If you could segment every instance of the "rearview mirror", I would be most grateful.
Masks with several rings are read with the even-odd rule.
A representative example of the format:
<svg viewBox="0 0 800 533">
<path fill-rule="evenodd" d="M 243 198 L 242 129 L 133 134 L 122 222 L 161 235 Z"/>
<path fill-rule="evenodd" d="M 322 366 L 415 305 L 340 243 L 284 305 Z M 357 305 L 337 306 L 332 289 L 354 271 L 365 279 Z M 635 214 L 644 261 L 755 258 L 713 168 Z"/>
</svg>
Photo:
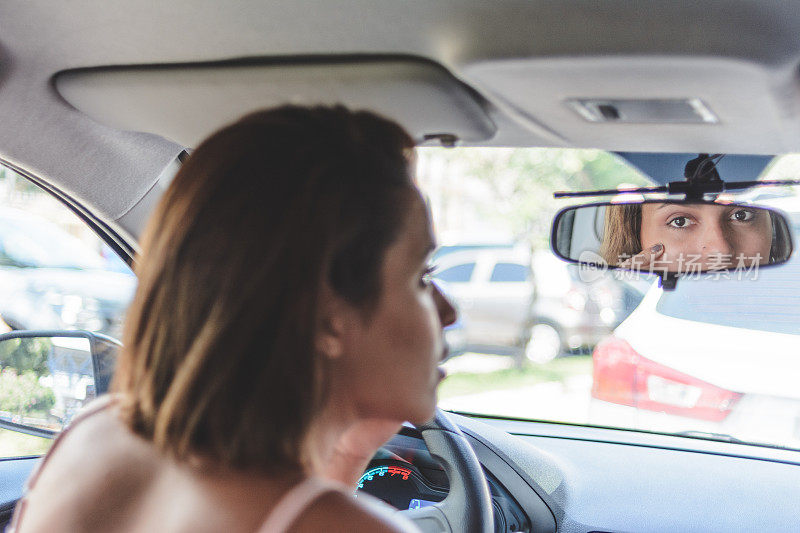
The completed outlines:
<svg viewBox="0 0 800 533">
<path fill-rule="evenodd" d="M 701 201 L 648 200 L 628 203 L 608 202 L 569 207 L 558 212 L 553 223 L 551 242 L 554 253 L 566 261 L 588 266 L 617 268 L 661 274 L 662 278 L 695 273 L 732 271 L 782 263 L 789 260 L 793 247 L 787 218 L 777 210 L 743 204 Z"/>
<path fill-rule="evenodd" d="M 110 337 L 85 331 L 15 331 L 0 335 L 0 428 L 8 429 L 42 437 L 51 437 L 63 429 L 81 407 L 95 397 L 108 391 L 120 343 Z"/>
</svg>

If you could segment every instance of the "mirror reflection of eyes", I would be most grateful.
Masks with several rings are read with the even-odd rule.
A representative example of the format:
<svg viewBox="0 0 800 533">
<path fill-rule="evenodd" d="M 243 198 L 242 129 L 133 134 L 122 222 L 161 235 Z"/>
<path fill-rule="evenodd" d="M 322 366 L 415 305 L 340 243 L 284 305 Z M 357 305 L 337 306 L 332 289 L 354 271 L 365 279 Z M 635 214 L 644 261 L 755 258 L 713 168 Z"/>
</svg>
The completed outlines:
<svg viewBox="0 0 800 533">
<path fill-rule="evenodd" d="M 753 222 L 759 214 L 755 211 L 750 209 L 735 209 L 730 212 L 728 219 L 734 222 L 742 223 L 749 222 Z M 681 229 L 697 223 L 693 218 L 686 215 L 671 216 L 667 219 L 667 225 L 676 228 Z"/>
<path fill-rule="evenodd" d="M 695 224 L 696 222 L 692 220 L 685 216 L 677 216 L 668 221 L 666 225 L 676 228 L 682 228 L 686 227 L 691 224 Z"/>
<path fill-rule="evenodd" d="M 735 209 L 730 215 L 730 220 L 737 222 L 748 222 L 754 220 L 757 214 L 755 211 L 747 209 Z"/>
<path fill-rule="evenodd" d="M 557 255 L 570 261 L 588 265 L 599 264 L 597 260 L 582 259 L 583 253 L 602 258 L 600 263 L 629 270 L 648 270 L 685 274 L 690 263 L 695 272 L 735 271 L 738 265 L 746 266 L 779 264 L 788 260 L 792 251 L 791 227 L 785 216 L 778 211 L 744 204 L 691 201 L 603 203 L 572 207 L 562 211 L 553 228 L 552 238 L 553 248 Z M 659 252 L 651 252 L 657 245 Z"/>
</svg>

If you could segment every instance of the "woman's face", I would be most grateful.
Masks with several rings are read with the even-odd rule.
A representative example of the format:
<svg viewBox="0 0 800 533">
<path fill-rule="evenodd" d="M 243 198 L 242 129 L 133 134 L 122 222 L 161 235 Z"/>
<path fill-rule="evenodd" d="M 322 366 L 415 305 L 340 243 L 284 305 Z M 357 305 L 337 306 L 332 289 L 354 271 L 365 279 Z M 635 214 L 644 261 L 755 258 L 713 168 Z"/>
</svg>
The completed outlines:
<svg viewBox="0 0 800 533">
<path fill-rule="evenodd" d="M 386 418 L 421 423 L 431 418 L 436 402 L 436 388 L 445 374 L 437 367 L 447 352 L 443 337 L 443 327 L 453 323 L 456 317 L 455 310 L 438 289 L 429 282 L 429 259 L 435 245 L 427 209 L 418 191 L 414 188 L 409 196 L 405 220 L 398 238 L 385 253 L 382 269 L 382 291 L 377 305 L 366 320 L 360 319 L 351 329 L 345 344 L 345 352 L 340 362 L 346 375 L 347 393 L 355 402 L 359 417 Z"/>
<path fill-rule="evenodd" d="M 641 244 L 644 251 L 659 243 L 664 246 L 664 252 L 655 265 L 671 271 L 688 272 L 702 270 L 732 268 L 768 263 L 772 239 L 772 224 L 768 211 L 738 206 L 695 204 L 648 203 L 642 205 Z"/>
</svg>

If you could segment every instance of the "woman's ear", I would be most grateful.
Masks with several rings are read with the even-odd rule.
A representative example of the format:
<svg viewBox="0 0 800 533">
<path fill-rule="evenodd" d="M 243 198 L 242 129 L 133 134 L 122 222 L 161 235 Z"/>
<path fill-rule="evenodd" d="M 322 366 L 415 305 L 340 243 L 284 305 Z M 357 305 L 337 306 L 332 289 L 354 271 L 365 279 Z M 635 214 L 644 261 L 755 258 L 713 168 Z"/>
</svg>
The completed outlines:
<svg viewBox="0 0 800 533">
<path fill-rule="evenodd" d="M 329 288 L 325 287 L 321 292 L 317 330 L 315 334 L 315 346 L 318 352 L 330 359 L 337 359 L 343 355 L 345 351 L 348 321 L 348 305 Z"/>
</svg>

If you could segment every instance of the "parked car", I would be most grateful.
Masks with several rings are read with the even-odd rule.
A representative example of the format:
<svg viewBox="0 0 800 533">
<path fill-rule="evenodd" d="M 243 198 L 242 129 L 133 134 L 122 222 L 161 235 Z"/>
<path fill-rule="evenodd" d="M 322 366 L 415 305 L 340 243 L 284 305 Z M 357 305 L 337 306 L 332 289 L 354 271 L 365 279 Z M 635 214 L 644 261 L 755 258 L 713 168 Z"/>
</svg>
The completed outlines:
<svg viewBox="0 0 800 533">
<path fill-rule="evenodd" d="M 110 261 L 81 241 L 54 224 L 24 211 L 5 207 L 0 210 L 0 316 L 13 329 L 84 329 L 103 333 L 118 337 L 121 332 L 121 321 L 135 289 L 136 279 L 128 267 L 126 272 L 118 266 L 119 259 Z"/>
<path fill-rule="evenodd" d="M 442 289 L 453 299 L 459 312 L 459 327 L 451 328 L 448 334 L 448 342 L 452 352 L 477 351 L 512 353 L 524 345 L 532 317 L 534 293 L 530 262 L 530 253 L 520 248 L 477 248 L 451 252 L 438 257 L 434 277 L 445 284 Z M 454 338 L 457 332 L 459 339 Z"/>
<path fill-rule="evenodd" d="M 631 287 L 619 282 L 609 275 L 590 280 L 582 279 L 575 265 L 566 264 L 549 252 L 536 252 L 533 257 L 533 269 L 536 292 L 530 338 L 526 348 L 526 355 L 531 361 L 545 362 L 564 352 L 586 348 L 591 349 L 613 329 L 631 310 L 631 297 L 634 301 L 641 296 Z"/>
<path fill-rule="evenodd" d="M 568 351 L 595 344 L 609 333 L 625 313 L 624 288 L 609 276 L 589 283 L 581 280 L 574 266 L 565 264 L 548 251 L 539 251 L 532 254 L 522 247 L 493 247 L 468 248 L 438 256 L 435 277 L 445 283 L 443 289 L 454 301 L 459 311 L 459 322 L 448 329 L 448 340 L 452 353 L 470 351 L 518 355 L 522 353 L 533 362 L 544 363 Z"/>
</svg>

